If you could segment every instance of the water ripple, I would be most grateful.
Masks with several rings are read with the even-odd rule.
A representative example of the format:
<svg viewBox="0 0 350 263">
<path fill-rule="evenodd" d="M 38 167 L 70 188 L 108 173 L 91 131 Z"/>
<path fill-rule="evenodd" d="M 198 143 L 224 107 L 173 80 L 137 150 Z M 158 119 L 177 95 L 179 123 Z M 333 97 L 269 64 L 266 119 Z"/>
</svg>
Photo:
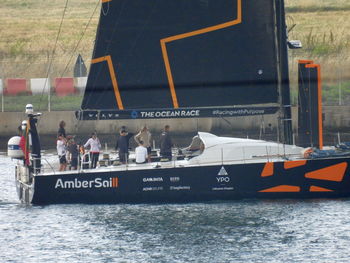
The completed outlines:
<svg viewBox="0 0 350 263">
<path fill-rule="evenodd" d="M 350 200 L 299 200 L 269 201 L 247 200 L 231 202 L 219 202 L 192 204 L 146 205 L 69 205 L 27 206 L 19 203 L 16 196 L 13 163 L 8 157 L 0 156 L 0 244 L 1 262 L 157 262 L 347 262 L 349 257 L 350 235 L 348 231 L 350 208 Z"/>
</svg>

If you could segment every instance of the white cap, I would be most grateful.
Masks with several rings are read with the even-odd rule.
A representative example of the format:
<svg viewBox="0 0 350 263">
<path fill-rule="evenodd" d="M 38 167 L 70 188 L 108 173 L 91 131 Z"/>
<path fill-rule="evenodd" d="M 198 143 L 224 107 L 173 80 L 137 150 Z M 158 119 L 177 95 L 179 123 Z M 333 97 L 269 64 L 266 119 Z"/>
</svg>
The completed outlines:
<svg viewBox="0 0 350 263">
<path fill-rule="evenodd" d="M 25 113 L 28 114 L 33 114 L 33 105 L 32 104 L 28 104 L 26 105 L 26 109 Z"/>
<path fill-rule="evenodd" d="M 27 121 L 25 120 L 23 120 L 21 126 L 22 130 L 25 130 L 27 126 Z"/>
</svg>

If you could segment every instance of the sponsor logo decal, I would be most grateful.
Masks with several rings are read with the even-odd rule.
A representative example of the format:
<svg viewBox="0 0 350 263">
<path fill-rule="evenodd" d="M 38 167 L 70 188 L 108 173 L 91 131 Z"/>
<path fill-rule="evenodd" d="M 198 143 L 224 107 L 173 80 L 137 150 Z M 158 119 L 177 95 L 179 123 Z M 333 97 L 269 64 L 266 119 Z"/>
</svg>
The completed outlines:
<svg viewBox="0 0 350 263">
<path fill-rule="evenodd" d="M 170 177 L 170 182 L 179 182 L 180 181 L 180 177 Z"/>
<path fill-rule="evenodd" d="M 135 119 L 138 118 L 138 112 L 136 111 L 132 111 L 131 114 L 131 118 Z"/>
<path fill-rule="evenodd" d="M 196 109 L 197 110 L 192 109 L 190 110 L 176 110 L 156 111 L 141 111 L 140 113 L 140 117 L 143 118 L 160 118 L 179 117 L 199 117 L 200 115 L 200 110 Z"/>
<path fill-rule="evenodd" d="M 143 182 L 163 182 L 163 178 L 161 177 L 146 177 L 148 178 L 143 178 Z"/>
<path fill-rule="evenodd" d="M 174 191 L 185 190 L 191 190 L 191 187 L 189 186 L 170 186 L 170 190 L 176 190 Z"/>
<path fill-rule="evenodd" d="M 213 187 L 212 190 L 215 191 L 231 191 L 235 189 L 232 187 Z"/>
<path fill-rule="evenodd" d="M 223 165 L 218 173 L 218 175 L 216 178 L 217 182 L 219 185 L 220 186 L 213 187 L 212 190 L 215 191 L 230 191 L 235 189 L 230 185 L 226 185 L 229 184 L 231 181 L 231 179 Z"/>
<path fill-rule="evenodd" d="M 227 176 L 228 174 L 225 168 L 223 167 L 225 166 L 222 166 L 218 174 L 220 176 Z"/>
<path fill-rule="evenodd" d="M 216 177 L 216 178 L 219 184 L 220 183 L 229 183 L 230 181 L 230 177 L 226 176 L 227 177 L 219 176 L 221 177 Z"/>
<path fill-rule="evenodd" d="M 143 187 L 143 191 L 159 191 L 163 190 L 163 187 Z"/>
<path fill-rule="evenodd" d="M 118 186 L 118 178 L 116 177 L 114 178 L 104 179 L 100 178 L 96 178 L 92 180 L 84 180 L 76 178 L 73 180 L 62 180 L 61 178 L 57 179 L 55 186 L 55 189 L 79 189 L 84 188 L 82 189 L 103 188 L 117 188 Z"/>
<path fill-rule="evenodd" d="M 238 116 L 257 115 L 261 115 L 265 114 L 265 110 L 263 109 L 236 109 L 238 110 L 233 109 L 231 110 L 215 110 L 211 113 L 215 116 Z"/>
</svg>

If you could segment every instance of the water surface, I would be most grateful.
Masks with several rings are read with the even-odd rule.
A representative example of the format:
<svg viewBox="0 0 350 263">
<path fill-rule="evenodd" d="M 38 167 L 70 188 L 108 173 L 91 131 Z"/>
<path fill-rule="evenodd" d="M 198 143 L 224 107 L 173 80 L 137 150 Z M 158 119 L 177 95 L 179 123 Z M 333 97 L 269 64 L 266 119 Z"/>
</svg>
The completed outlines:
<svg viewBox="0 0 350 263">
<path fill-rule="evenodd" d="M 288 200 L 280 201 L 244 200 L 238 201 L 188 204 L 150 205 L 145 204 L 133 205 L 69 205 L 27 206 L 19 203 L 15 190 L 13 161 L 4 156 L 0 157 L 0 262 L 175 262 L 348 262 L 350 254 L 350 199 L 330 200 Z"/>
</svg>

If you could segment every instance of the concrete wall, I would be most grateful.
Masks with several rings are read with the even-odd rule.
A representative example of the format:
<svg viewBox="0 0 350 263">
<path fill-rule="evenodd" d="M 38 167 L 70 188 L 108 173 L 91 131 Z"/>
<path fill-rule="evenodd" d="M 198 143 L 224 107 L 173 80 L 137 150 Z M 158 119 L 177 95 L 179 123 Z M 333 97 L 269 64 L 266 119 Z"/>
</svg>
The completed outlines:
<svg viewBox="0 0 350 263">
<path fill-rule="evenodd" d="M 75 118 L 74 112 L 68 111 L 56 111 L 54 112 L 44 112 L 38 124 L 38 129 L 41 135 L 56 134 L 58 129 L 58 123 L 63 119 L 66 123 L 66 133 L 71 134 L 84 133 L 88 134 L 94 131 L 98 132 L 100 134 L 114 134 L 118 132 L 121 126 L 127 126 L 130 131 L 137 131 L 145 124 L 151 128 L 149 129 L 160 131 L 168 123 L 171 127 L 172 131 L 177 132 L 185 131 L 185 132 L 201 130 L 206 131 L 210 131 L 212 126 L 212 119 L 196 119 L 148 120 L 127 120 L 79 121 Z M 20 124 L 26 118 L 24 113 L 10 112 L 3 113 L 0 113 L 0 135 L 5 136 L 16 134 L 17 128 Z"/>
<path fill-rule="evenodd" d="M 222 134 L 233 130 L 240 131 L 260 129 L 262 123 L 265 128 L 276 128 L 278 115 L 272 115 L 248 117 L 217 119 L 204 118 L 198 119 L 173 119 L 151 120 L 139 120 L 87 121 L 77 121 L 73 111 L 57 111 L 55 112 L 44 112 L 40 120 L 38 127 L 40 134 L 47 135 L 57 134 L 59 120 L 63 120 L 67 123 L 66 128 L 67 133 L 72 134 L 82 133 L 87 134 L 95 131 L 101 134 L 115 134 L 119 129 L 123 125 L 127 126 L 131 131 L 138 131 L 142 125 L 146 124 L 154 131 L 161 131 L 165 124 L 169 124 L 173 132 L 194 132 L 198 130 L 203 131 L 214 131 Z M 350 106 L 326 106 L 323 108 L 325 117 L 324 124 L 325 129 L 333 131 L 350 131 Z M 0 113 L 0 136 L 11 136 L 17 133 L 17 128 L 25 118 L 25 113 L 11 112 Z M 297 128 L 297 110 L 295 106 L 293 109 L 293 127 Z"/>
<path fill-rule="evenodd" d="M 114 146 L 117 133 L 122 125 L 126 125 L 131 132 L 137 132 L 145 123 L 149 127 L 157 144 L 158 137 L 165 124 L 169 124 L 178 144 L 183 146 L 188 144 L 192 136 L 198 131 L 203 131 L 212 132 L 219 135 L 248 136 L 252 138 L 258 138 L 261 126 L 265 129 L 263 139 L 273 140 L 277 139 L 276 131 L 278 116 L 274 115 L 247 117 L 216 119 L 205 118 L 199 119 L 183 119 L 141 120 L 87 121 L 77 121 L 73 111 L 60 111 L 58 112 L 44 112 L 39 122 L 38 127 L 42 142 L 43 148 L 48 149 L 55 148 L 55 143 L 58 127 L 58 123 L 63 119 L 66 123 L 66 133 L 72 135 L 77 135 L 82 141 L 86 140 L 91 132 L 95 131 L 99 134 L 99 138 L 110 146 Z M 350 132 L 350 106 L 329 106 L 324 108 L 324 114 L 325 118 L 324 125 L 326 131 L 334 133 L 339 131 L 344 134 Z M 0 113 L 0 150 L 5 150 L 7 147 L 7 142 L 9 138 L 17 134 L 17 128 L 26 117 L 24 113 L 10 112 Z M 297 129 L 297 108 L 293 108 L 293 128 Z M 348 137 L 342 139 L 350 141 L 350 133 Z M 333 143 L 333 136 L 330 143 Z"/>
</svg>

